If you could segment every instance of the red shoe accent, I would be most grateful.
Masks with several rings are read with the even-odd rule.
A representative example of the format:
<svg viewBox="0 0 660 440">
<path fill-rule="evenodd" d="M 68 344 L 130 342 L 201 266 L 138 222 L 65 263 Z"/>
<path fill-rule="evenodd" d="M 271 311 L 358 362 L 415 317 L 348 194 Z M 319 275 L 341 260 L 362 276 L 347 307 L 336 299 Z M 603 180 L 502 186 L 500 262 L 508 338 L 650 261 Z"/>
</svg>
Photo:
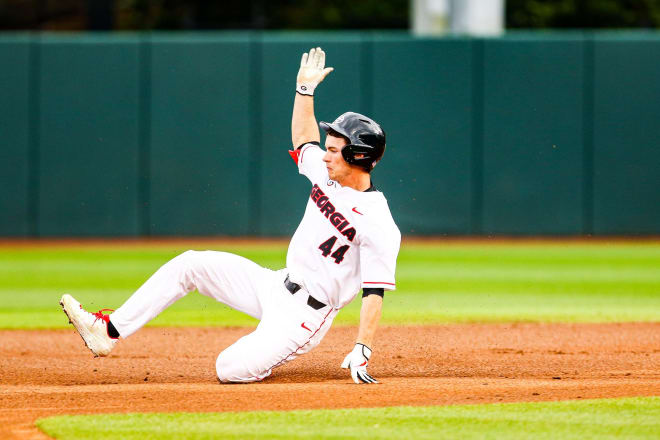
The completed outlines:
<svg viewBox="0 0 660 440">
<path fill-rule="evenodd" d="M 106 323 L 106 333 L 110 339 L 117 339 L 119 338 L 114 338 L 110 336 L 108 331 L 109 315 L 106 315 L 101 312 L 107 311 L 114 312 L 114 309 L 102 309 L 95 313 L 91 313 L 96 317 L 94 324 L 97 320 L 101 320 Z"/>
<path fill-rule="evenodd" d="M 312 330 L 307 327 L 304 322 L 301 325 L 301 327 L 309 331 L 310 332 L 312 332 Z"/>
<path fill-rule="evenodd" d="M 97 312 L 91 314 L 96 317 L 95 321 L 96 323 L 96 320 L 101 320 L 105 322 L 106 326 L 109 321 L 109 315 L 106 315 L 101 312 L 107 311 L 114 312 L 114 309 L 102 309 Z"/>
<path fill-rule="evenodd" d="M 364 362 L 358 366 L 361 367 L 367 365 L 367 361 Z"/>
</svg>

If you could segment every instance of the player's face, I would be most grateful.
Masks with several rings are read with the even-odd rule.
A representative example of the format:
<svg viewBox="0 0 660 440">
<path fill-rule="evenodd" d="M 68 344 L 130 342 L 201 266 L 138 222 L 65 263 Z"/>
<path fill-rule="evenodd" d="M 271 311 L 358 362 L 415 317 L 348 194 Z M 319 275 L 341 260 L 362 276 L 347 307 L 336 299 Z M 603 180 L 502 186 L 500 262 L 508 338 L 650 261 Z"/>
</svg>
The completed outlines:
<svg viewBox="0 0 660 440">
<path fill-rule="evenodd" d="M 331 179 L 340 183 L 353 171 L 351 167 L 344 159 L 341 153 L 342 148 L 347 144 L 346 140 L 341 137 L 337 137 L 328 135 L 325 142 L 326 152 L 323 158 L 327 168 L 330 179 Z"/>
</svg>

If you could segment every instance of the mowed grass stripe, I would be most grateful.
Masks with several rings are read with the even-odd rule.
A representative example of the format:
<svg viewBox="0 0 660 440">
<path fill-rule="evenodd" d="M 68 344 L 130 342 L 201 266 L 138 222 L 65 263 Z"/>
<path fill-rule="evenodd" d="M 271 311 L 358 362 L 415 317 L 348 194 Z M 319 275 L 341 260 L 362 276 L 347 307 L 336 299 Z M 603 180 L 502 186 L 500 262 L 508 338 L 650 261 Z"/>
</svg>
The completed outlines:
<svg viewBox="0 0 660 440">
<path fill-rule="evenodd" d="M 515 321 L 578 322 L 660 321 L 660 242 L 569 243 L 493 244 L 464 243 L 408 244 L 404 243 L 398 260 L 396 292 L 386 294 L 382 324 L 429 324 L 459 322 L 508 322 Z M 66 327 L 67 323 L 57 304 L 62 293 L 71 293 L 90 309 L 117 308 L 161 265 L 189 247 L 180 244 L 170 246 L 150 245 L 121 248 L 116 245 L 81 247 L 51 246 L 40 248 L 0 247 L 0 328 L 47 328 Z M 193 292 L 159 316 L 151 325 L 174 326 L 215 325 L 254 326 L 255 320 L 201 295 Z M 244 256 L 272 269 L 279 269 L 285 265 L 286 243 L 233 245 L 221 249 Z M 339 324 L 354 325 L 359 321 L 359 298 L 340 313 L 335 321 Z M 197 244 L 196 249 L 219 247 L 216 242 L 207 247 Z"/>
<path fill-rule="evenodd" d="M 257 439 L 400 439 L 404 438 L 425 439 L 455 438 L 466 439 L 500 439 L 505 438 L 528 439 L 656 439 L 660 430 L 660 397 L 574 401 L 434 407 L 399 407 L 358 409 L 276 412 L 211 413 L 189 413 L 59 416 L 39 420 L 36 425 L 49 435 L 59 439 L 95 440 L 105 438 L 140 439 L 211 439 L 215 438 L 238 439 L 252 438 Z"/>
</svg>

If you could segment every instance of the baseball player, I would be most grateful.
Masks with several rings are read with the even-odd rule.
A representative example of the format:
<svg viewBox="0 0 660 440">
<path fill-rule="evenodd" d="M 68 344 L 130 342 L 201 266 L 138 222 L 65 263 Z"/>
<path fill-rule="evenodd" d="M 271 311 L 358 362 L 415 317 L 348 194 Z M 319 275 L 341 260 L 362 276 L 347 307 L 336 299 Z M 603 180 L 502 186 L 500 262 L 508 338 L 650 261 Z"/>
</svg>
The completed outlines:
<svg viewBox="0 0 660 440">
<path fill-rule="evenodd" d="M 385 133 L 375 121 L 358 113 L 344 113 L 331 123 L 321 122 L 320 126 L 326 133 L 325 152 L 319 147 L 320 135 L 314 114 L 313 101 L 314 90 L 333 69 L 325 67 L 325 54 L 319 47 L 303 54 L 298 75 L 292 121 L 292 139 L 294 148 L 290 153 L 301 173 L 311 181 L 311 187 L 304 216 L 289 245 L 285 269 L 273 271 L 237 255 L 212 251 L 187 251 L 164 264 L 114 313 L 88 312 L 70 295 L 64 294 L 60 302 L 67 316 L 95 356 L 107 356 L 120 338 L 127 338 L 180 298 L 196 289 L 201 293 L 260 320 L 256 329 L 221 352 L 216 361 L 217 378 L 222 382 L 257 382 L 270 375 L 273 369 L 309 351 L 319 344 L 339 310 L 353 300 L 362 288 L 362 304 L 359 329 L 355 346 L 342 362 L 342 368 L 349 369 L 355 383 L 377 383 L 367 372 L 385 291 L 395 289 L 395 268 L 401 237 L 383 194 L 374 187 L 369 174 L 385 152 Z"/>
</svg>

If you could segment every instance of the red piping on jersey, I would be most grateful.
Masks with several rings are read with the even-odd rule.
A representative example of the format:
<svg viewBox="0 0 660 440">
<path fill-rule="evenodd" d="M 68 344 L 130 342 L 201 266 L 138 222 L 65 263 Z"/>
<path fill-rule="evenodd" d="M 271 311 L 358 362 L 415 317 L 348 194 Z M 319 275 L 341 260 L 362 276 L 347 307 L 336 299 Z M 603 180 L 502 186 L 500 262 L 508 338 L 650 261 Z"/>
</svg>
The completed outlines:
<svg viewBox="0 0 660 440">
<path fill-rule="evenodd" d="M 293 150 L 289 150 L 288 152 L 296 164 L 297 166 L 301 161 L 302 163 L 303 156 L 306 149 L 307 145 L 306 145 L 301 148 L 300 148 Z"/>
<path fill-rule="evenodd" d="M 363 282 L 363 284 L 385 284 L 395 286 L 395 283 L 381 282 Z"/>
<path fill-rule="evenodd" d="M 334 310 L 331 307 L 330 310 L 325 316 L 322 322 L 317 329 L 309 338 L 305 343 L 299 346 L 296 350 L 292 352 L 280 361 L 274 365 L 268 369 L 272 369 L 282 364 L 290 357 L 295 354 L 302 348 L 310 342 L 311 340 L 316 334 L 321 329 L 330 313 Z"/>
<path fill-rule="evenodd" d="M 307 148 L 306 147 L 308 146 L 304 146 L 304 147 L 300 149 L 301 154 L 300 155 L 300 162 L 302 162 L 304 154 L 304 152 L 305 152 Z"/>
</svg>

